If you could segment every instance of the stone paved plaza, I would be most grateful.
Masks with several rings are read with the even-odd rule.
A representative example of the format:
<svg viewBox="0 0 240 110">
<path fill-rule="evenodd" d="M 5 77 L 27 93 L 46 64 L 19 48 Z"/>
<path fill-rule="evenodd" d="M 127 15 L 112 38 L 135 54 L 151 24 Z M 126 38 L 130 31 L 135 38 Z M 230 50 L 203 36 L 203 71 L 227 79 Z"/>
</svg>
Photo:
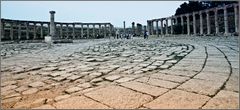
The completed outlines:
<svg viewBox="0 0 240 110">
<path fill-rule="evenodd" d="M 3 108 L 16 108 L 61 109 L 66 108 L 91 109 L 105 109 L 116 108 L 121 109 L 142 108 L 154 109 L 173 108 L 185 108 L 200 109 L 219 108 L 223 109 L 228 108 L 236 109 L 239 108 L 239 54 L 238 37 L 231 37 L 195 36 L 191 36 L 180 36 L 160 37 L 151 37 L 148 39 L 139 38 L 129 39 L 113 39 L 75 40 L 74 43 L 56 44 L 49 48 L 47 44 L 43 43 L 22 43 L 18 44 L 6 43 L 2 45 L 1 78 L 1 104 Z"/>
</svg>

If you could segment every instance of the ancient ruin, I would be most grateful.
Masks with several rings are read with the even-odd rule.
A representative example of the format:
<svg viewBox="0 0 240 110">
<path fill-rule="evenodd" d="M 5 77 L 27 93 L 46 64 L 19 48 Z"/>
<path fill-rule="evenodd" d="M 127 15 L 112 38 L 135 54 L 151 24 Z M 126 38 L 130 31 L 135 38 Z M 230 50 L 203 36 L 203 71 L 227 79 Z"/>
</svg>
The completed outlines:
<svg viewBox="0 0 240 110">
<path fill-rule="evenodd" d="M 176 16 L 147 20 L 147 26 L 136 22 L 129 22 L 121 21 L 122 27 L 118 28 L 114 27 L 112 23 L 89 23 L 75 22 L 67 23 L 55 21 L 54 17 L 55 11 L 50 11 L 50 21 L 27 21 L 21 20 L 1 19 L 1 105 L 2 109 L 239 109 L 239 36 L 239 4 L 232 4 L 197 12 Z M 45 36 L 49 36 L 54 40 L 72 40 L 74 43 L 54 43 L 50 49 L 44 41 Z M 134 36 L 128 39 L 113 36 L 131 34 Z M 143 34 L 148 31 L 150 35 L 148 39 L 143 39 Z M 167 36 L 165 37 L 156 37 L 158 36 Z"/>
</svg>

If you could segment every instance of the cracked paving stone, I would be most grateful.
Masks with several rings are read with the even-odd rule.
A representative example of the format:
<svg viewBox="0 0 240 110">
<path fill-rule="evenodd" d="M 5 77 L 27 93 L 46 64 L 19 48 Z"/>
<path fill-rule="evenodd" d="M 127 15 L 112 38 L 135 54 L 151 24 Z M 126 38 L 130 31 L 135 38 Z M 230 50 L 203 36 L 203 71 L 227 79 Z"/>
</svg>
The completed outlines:
<svg viewBox="0 0 240 110">
<path fill-rule="evenodd" d="M 93 83 L 97 83 L 103 81 L 103 79 L 101 78 L 96 78 L 90 81 Z"/>
<path fill-rule="evenodd" d="M 153 86 L 147 84 L 134 81 L 132 81 L 130 82 L 122 83 L 121 85 L 127 88 L 128 88 L 144 93 L 154 96 L 158 96 L 163 94 L 164 93 L 168 91 L 168 89 L 162 88 L 157 87 Z"/>
<path fill-rule="evenodd" d="M 136 79 L 136 81 L 150 84 L 150 85 L 157 86 L 170 89 L 171 89 L 176 87 L 180 84 L 172 82 L 158 79 L 156 79 L 149 77 L 151 78 L 147 77 L 141 77 L 143 78 Z"/>
<path fill-rule="evenodd" d="M 82 90 L 84 88 L 76 87 L 72 87 L 70 88 L 65 90 L 65 92 L 69 94 Z"/>
<path fill-rule="evenodd" d="M 25 86 L 21 86 L 17 88 L 16 87 L 15 91 L 20 92 L 24 91 L 28 89 L 29 88 Z"/>
<path fill-rule="evenodd" d="M 165 80 L 175 82 L 180 83 L 184 82 L 189 79 L 191 79 L 189 77 L 185 77 L 173 75 L 171 75 L 160 73 L 155 73 L 157 74 L 153 74 L 149 77 Z"/>
<path fill-rule="evenodd" d="M 33 109 L 57 109 L 51 105 L 43 105 L 38 107 L 32 108 Z"/>
<path fill-rule="evenodd" d="M 109 109 L 109 107 L 107 107 L 107 106 L 95 101 L 84 96 L 76 96 L 74 97 L 68 98 L 66 99 L 53 104 L 57 109 Z"/>
<path fill-rule="evenodd" d="M 83 83 L 76 86 L 86 89 L 84 88 L 88 88 L 92 87 L 92 84 L 91 83 Z"/>
<path fill-rule="evenodd" d="M 178 89 L 182 89 L 183 90 L 192 92 L 196 92 L 200 94 L 212 96 L 215 94 L 216 94 L 217 91 L 220 90 L 221 86 L 222 88 L 223 83 L 221 82 L 217 82 L 205 80 L 195 79 L 190 79 L 190 80 L 184 83 L 178 87 Z"/>
<path fill-rule="evenodd" d="M 136 92 L 119 86 L 109 86 L 107 87 L 98 89 L 85 94 L 85 95 L 94 99 L 95 100 L 99 101 L 108 105 L 111 107 L 119 109 L 132 108 L 137 108 L 141 106 L 143 104 L 152 100 L 154 99 L 151 96 Z"/>
<path fill-rule="evenodd" d="M 10 85 L 6 86 L 2 88 L 1 87 L 1 91 L 6 91 L 14 89 L 18 87 L 19 86 L 13 85 Z"/>
<path fill-rule="evenodd" d="M 67 95 L 61 95 L 54 98 L 54 99 L 56 102 L 61 100 L 69 98 L 71 95 L 65 94 Z"/>
<path fill-rule="evenodd" d="M 66 77 L 58 76 L 60 77 L 51 78 L 55 81 L 59 81 L 57 82 L 61 81 L 66 80 Z"/>
<path fill-rule="evenodd" d="M 46 67 L 41 69 L 43 71 L 53 71 L 59 69 L 56 67 Z"/>
<path fill-rule="evenodd" d="M 221 90 L 218 94 L 208 101 L 208 103 L 202 108 L 205 109 L 238 109 L 239 107 L 239 93 L 223 90 Z"/>
<path fill-rule="evenodd" d="M 116 81 L 116 82 L 121 83 L 130 81 L 136 78 L 126 77 L 122 77 L 124 78 L 121 78 L 117 80 Z"/>
<path fill-rule="evenodd" d="M 84 76 L 75 75 L 73 75 L 67 78 L 68 79 L 72 81 L 76 80 Z"/>
<path fill-rule="evenodd" d="M 2 82 L 1 84 L 2 88 L 4 86 L 10 85 L 14 85 L 18 82 L 16 81 L 5 81 L 7 82 Z"/>
<path fill-rule="evenodd" d="M 172 90 L 160 96 L 156 99 L 146 104 L 144 104 L 144 108 L 145 107 L 152 109 L 198 109 L 202 106 L 203 106 L 205 102 L 207 102 L 210 98 L 210 97 L 193 93 L 187 92 L 180 90 Z"/>
<path fill-rule="evenodd" d="M 197 75 L 197 71 L 192 71 L 184 70 L 180 70 L 170 69 L 168 70 L 161 70 L 158 72 L 169 74 L 183 76 L 191 77 L 195 75 L 196 73 Z"/>
<path fill-rule="evenodd" d="M 38 89 L 36 88 L 31 88 L 27 90 L 22 92 L 23 95 L 27 95 L 36 93 L 37 91 L 38 93 Z"/>
<path fill-rule="evenodd" d="M 198 74 L 197 74 L 194 78 L 200 79 L 213 81 L 218 82 L 222 82 L 223 83 L 227 80 L 228 76 L 229 75 L 220 75 L 216 73 L 206 72 L 202 72 Z"/>
<path fill-rule="evenodd" d="M 35 82 L 28 85 L 29 87 L 33 87 L 36 88 L 37 87 L 41 87 L 45 85 L 46 84 L 40 81 L 36 82 Z"/>
<path fill-rule="evenodd" d="M 103 79 L 105 79 L 109 81 L 113 81 L 118 79 L 122 77 L 118 75 L 111 75 L 113 76 L 108 76 Z"/>
</svg>

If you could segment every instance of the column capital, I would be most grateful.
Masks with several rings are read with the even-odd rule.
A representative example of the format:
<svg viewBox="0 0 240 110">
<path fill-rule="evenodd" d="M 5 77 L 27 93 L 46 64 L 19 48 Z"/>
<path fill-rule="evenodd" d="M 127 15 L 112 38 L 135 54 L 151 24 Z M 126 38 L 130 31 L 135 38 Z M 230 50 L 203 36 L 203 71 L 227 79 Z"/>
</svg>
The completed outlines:
<svg viewBox="0 0 240 110">
<path fill-rule="evenodd" d="M 48 12 L 51 14 L 55 14 L 57 12 L 53 11 Z"/>
</svg>

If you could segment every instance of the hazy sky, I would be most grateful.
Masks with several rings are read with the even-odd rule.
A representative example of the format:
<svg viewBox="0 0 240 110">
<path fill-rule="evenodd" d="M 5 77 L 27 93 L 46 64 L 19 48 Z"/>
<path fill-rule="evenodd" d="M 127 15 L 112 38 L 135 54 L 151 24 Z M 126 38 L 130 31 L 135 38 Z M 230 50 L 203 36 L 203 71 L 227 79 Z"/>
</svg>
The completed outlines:
<svg viewBox="0 0 240 110">
<path fill-rule="evenodd" d="M 50 17 L 49 11 L 52 10 L 56 11 L 55 17 L 55 21 L 60 22 L 110 22 L 116 27 L 123 27 L 123 21 L 126 20 L 126 27 L 131 26 L 131 22 L 140 23 L 146 25 L 147 20 L 157 18 L 167 17 L 175 14 L 175 10 L 185 1 L 1 1 L 1 16 L 2 18 L 22 20 L 30 20 L 45 21 L 49 21 Z"/>
</svg>

